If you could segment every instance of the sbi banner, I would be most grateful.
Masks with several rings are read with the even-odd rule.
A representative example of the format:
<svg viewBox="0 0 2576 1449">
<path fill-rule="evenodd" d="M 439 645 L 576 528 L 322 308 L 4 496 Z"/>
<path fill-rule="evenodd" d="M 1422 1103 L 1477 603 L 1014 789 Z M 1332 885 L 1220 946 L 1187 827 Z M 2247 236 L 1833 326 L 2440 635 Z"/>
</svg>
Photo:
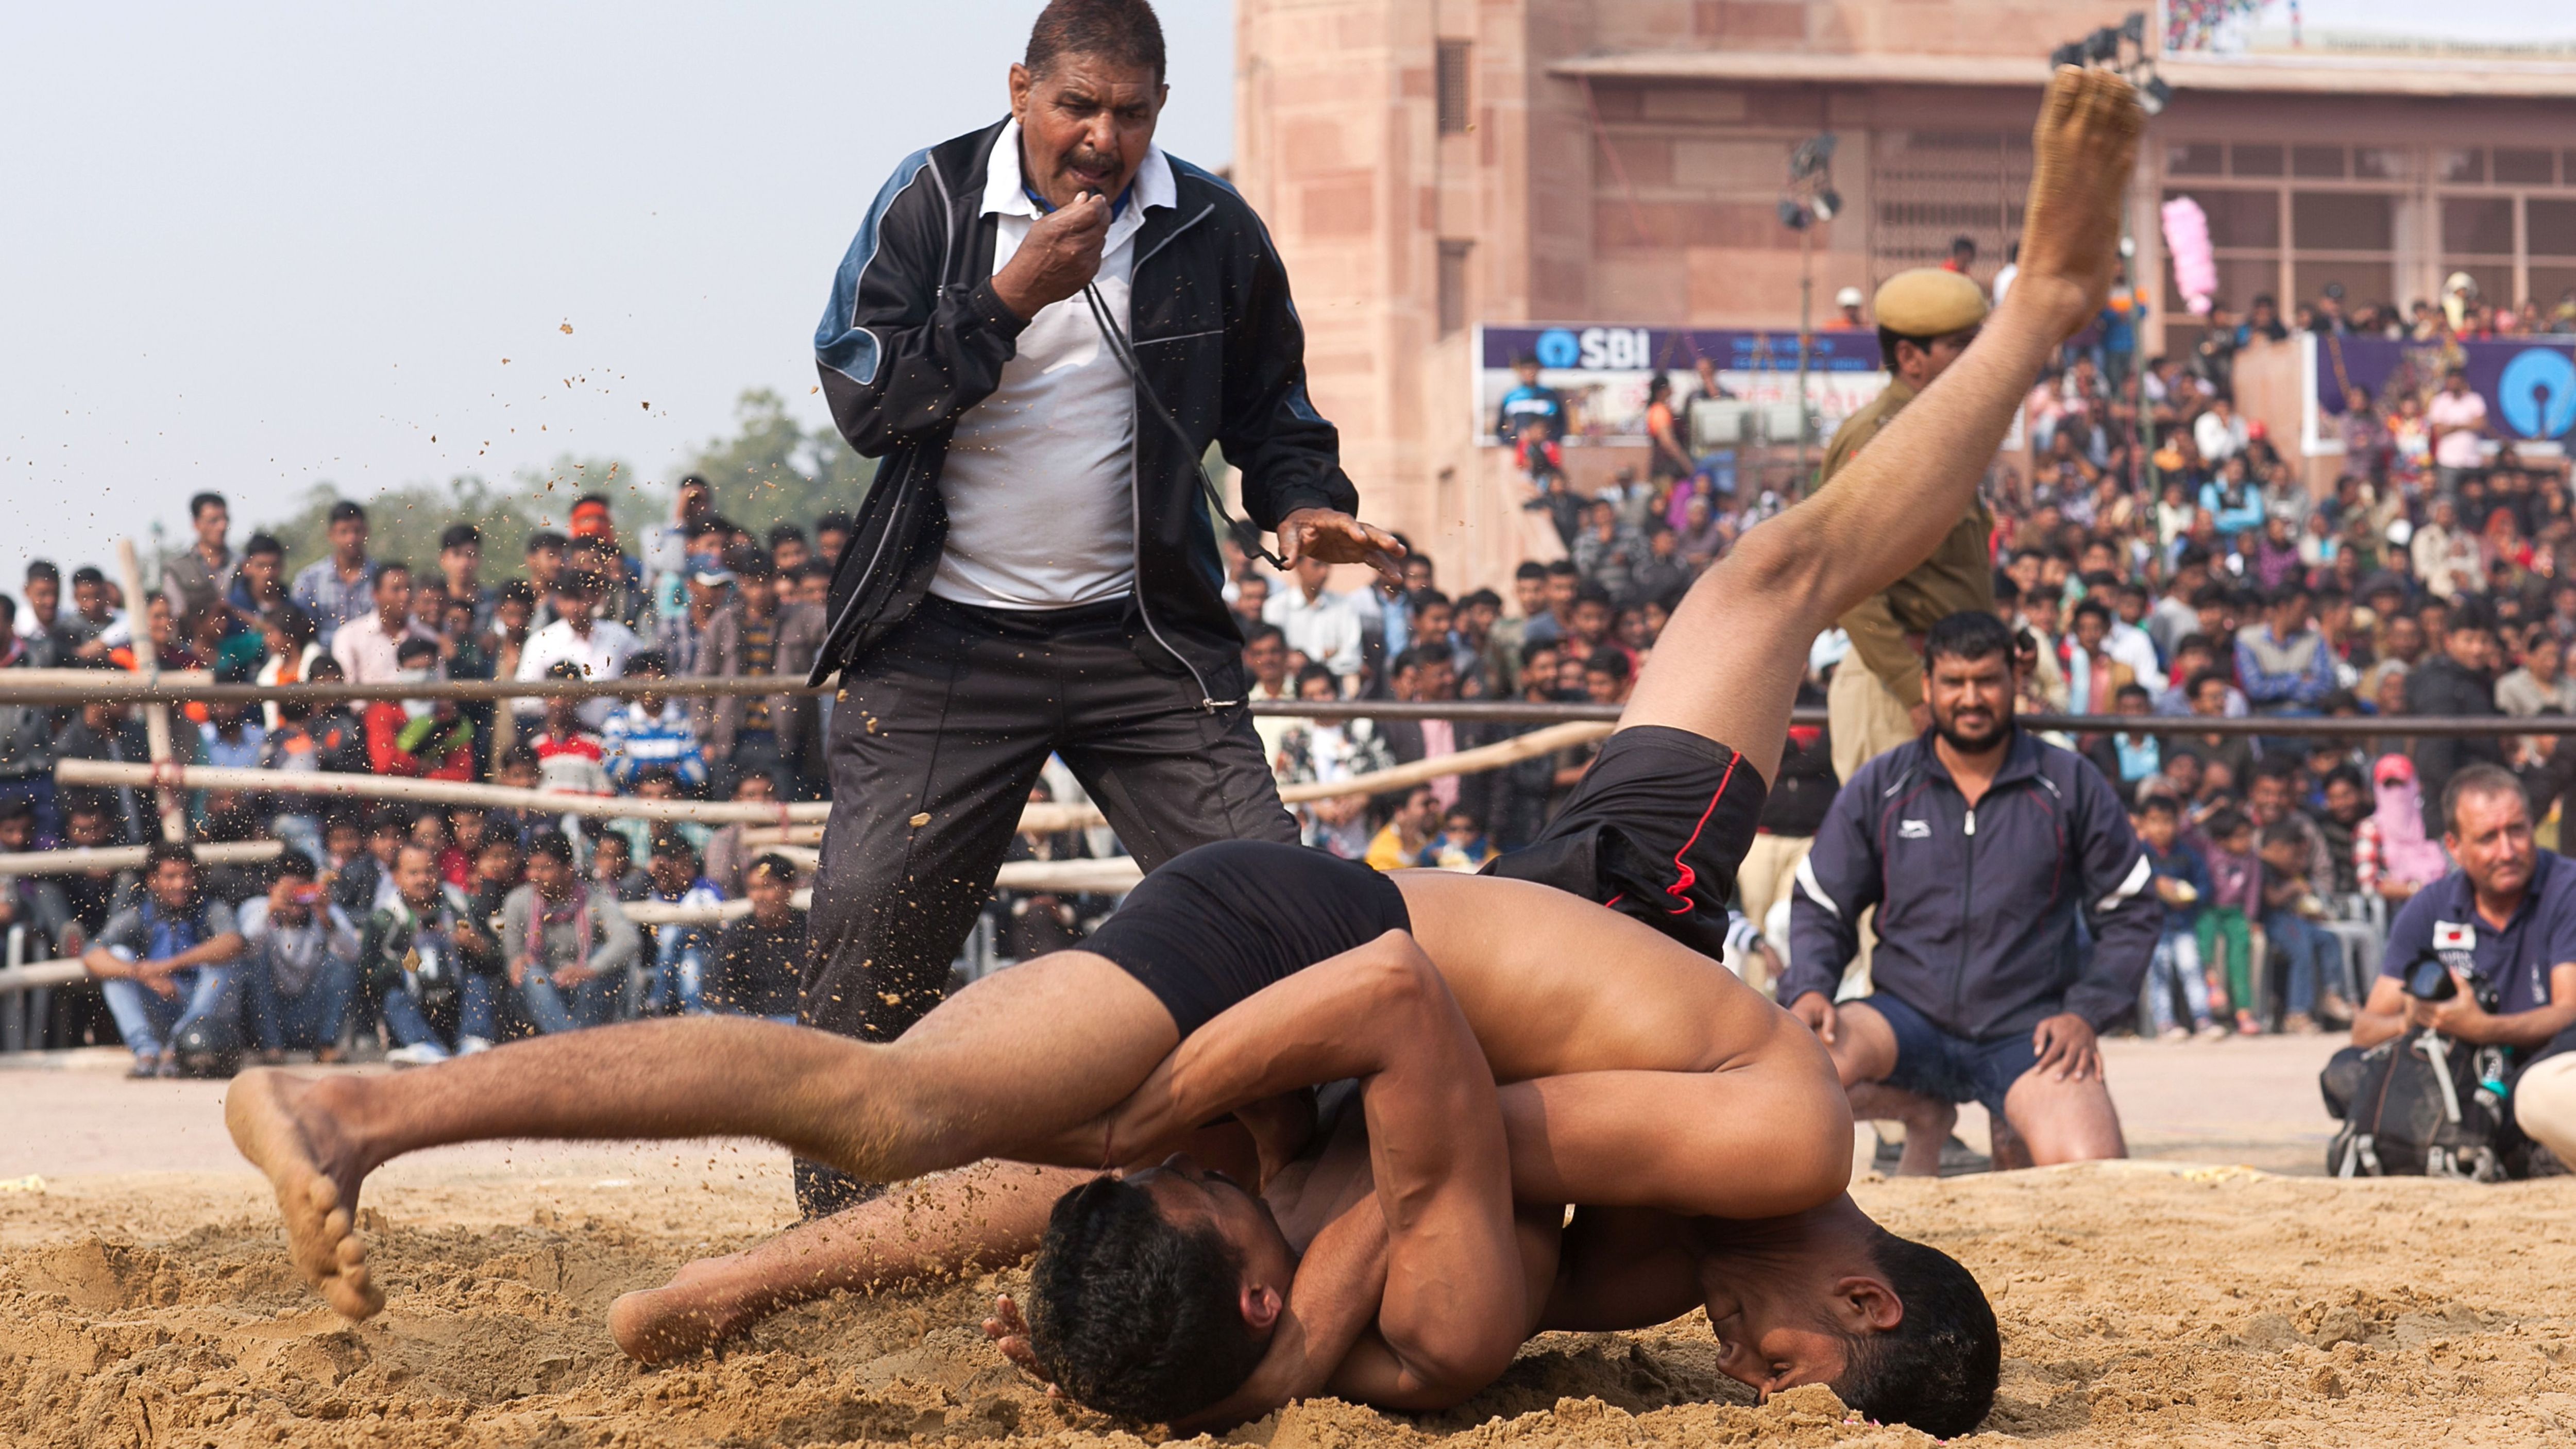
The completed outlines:
<svg viewBox="0 0 2576 1449">
<path fill-rule="evenodd" d="M 1603 325 L 1481 326 L 1476 342 L 1476 436 L 1491 444 L 1501 399 L 1516 383 L 1514 359 L 1532 355 L 1540 367 L 1540 381 L 1565 396 L 1569 413 L 1569 443 L 1641 444 L 1645 438 L 1644 414 L 1649 383 L 1659 373 L 1671 379 L 1675 409 L 1700 392 L 1699 362 L 1707 359 L 1724 394 L 1756 405 L 1797 401 L 1798 339 L 1796 332 Z M 1842 419 L 1877 395 L 1886 383 L 1874 330 L 1833 330 L 1811 334 L 1807 402 L 1822 418 L 1816 437 L 1827 438 Z"/>
<path fill-rule="evenodd" d="M 2576 338 L 2561 336 L 2466 341 L 2449 346 L 2376 338 L 2312 336 L 2306 339 L 2313 379 L 2308 412 L 2317 420 L 2311 438 L 2323 444 L 2335 435 L 2349 388 L 2361 388 L 2378 407 L 2389 408 L 2408 390 L 2428 398 L 2439 388 L 2448 366 L 2459 365 L 2469 386 L 2487 401 L 2491 434 L 2501 442 L 2563 444 L 2576 424 Z"/>
</svg>

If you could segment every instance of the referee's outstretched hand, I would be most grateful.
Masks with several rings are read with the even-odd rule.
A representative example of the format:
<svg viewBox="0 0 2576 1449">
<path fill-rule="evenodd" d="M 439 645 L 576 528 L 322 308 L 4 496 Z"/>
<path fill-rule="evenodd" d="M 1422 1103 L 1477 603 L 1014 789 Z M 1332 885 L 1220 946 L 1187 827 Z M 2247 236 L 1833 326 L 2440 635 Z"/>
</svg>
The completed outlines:
<svg viewBox="0 0 2576 1449">
<path fill-rule="evenodd" d="M 1326 563 L 1363 563 L 1375 570 L 1391 587 L 1405 586 L 1400 561 L 1407 549 L 1391 534 L 1337 510 L 1311 507 L 1292 511 L 1276 525 L 1282 563 L 1291 568 L 1307 556 Z"/>
<path fill-rule="evenodd" d="M 995 295 L 1020 318 L 1027 321 L 1047 306 L 1075 295 L 1094 278 L 1100 265 L 1112 211 L 1111 203 L 1095 192 L 1086 192 L 1073 202 L 1035 220 L 1010 261 L 991 278 Z"/>
</svg>

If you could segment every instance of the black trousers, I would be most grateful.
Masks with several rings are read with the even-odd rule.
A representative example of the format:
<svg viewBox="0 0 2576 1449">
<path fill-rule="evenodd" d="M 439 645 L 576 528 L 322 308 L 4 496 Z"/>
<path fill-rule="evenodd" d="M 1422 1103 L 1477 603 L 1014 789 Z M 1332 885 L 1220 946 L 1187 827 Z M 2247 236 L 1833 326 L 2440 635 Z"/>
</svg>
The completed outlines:
<svg viewBox="0 0 2576 1449">
<path fill-rule="evenodd" d="M 951 964 L 988 897 L 1026 799 L 1050 751 L 1060 754 L 1146 871 L 1198 845 L 1229 839 L 1299 841 L 1245 707 L 1206 710 L 1197 681 L 1151 641 L 1126 602 L 1041 613 L 991 612 L 929 598 L 859 665 L 843 673 L 826 744 L 833 801 L 815 884 L 800 1021 L 872 1042 L 892 1041 L 944 998 Z M 809 1218 L 838 1210 L 872 1190 L 817 1163 L 796 1163 L 799 1204 Z M 1216 698 L 1241 700 L 1247 692 L 1239 663 L 1206 681 Z"/>
</svg>

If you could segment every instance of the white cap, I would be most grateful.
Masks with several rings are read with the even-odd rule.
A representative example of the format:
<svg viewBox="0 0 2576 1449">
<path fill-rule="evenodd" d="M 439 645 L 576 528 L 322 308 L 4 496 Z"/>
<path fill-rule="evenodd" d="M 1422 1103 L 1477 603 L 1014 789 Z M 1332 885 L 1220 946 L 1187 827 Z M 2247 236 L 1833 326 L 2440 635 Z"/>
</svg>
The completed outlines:
<svg viewBox="0 0 2576 1449">
<path fill-rule="evenodd" d="M 1842 662 L 1850 652 L 1851 644 L 1848 634 L 1838 627 L 1819 634 L 1811 646 L 1809 660 L 1810 673 L 1819 673 Z"/>
<path fill-rule="evenodd" d="M 1864 294 L 1856 286 L 1845 286 L 1836 293 L 1835 302 L 1836 306 L 1846 308 L 1860 306 L 1864 301 Z"/>
</svg>

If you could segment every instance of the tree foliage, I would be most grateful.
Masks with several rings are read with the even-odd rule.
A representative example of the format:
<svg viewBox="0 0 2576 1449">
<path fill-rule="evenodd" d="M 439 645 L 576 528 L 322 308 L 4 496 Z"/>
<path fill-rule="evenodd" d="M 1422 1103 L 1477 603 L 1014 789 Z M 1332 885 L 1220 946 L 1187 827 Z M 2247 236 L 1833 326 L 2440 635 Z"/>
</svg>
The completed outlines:
<svg viewBox="0 0 2576 1449">
<path fill-rule="evenodd" d="M 735 434 L 708 440 L 685 468 L 706 478 L 713 487 L 717 512 L 758 536 L 782 521 L 808 528 L 819 514 L 833 510 L 855 512 L 874 475 L 875 463 L 856 454 L 831 426 L 808 430 L 789 415 L 784 399 L 771 389 L 745 390 L 737 400 Z"/>
<path fill-rule="evenodd" d="M 526 537 L 541 528 L 564 532 L 573 502 L 594 491 L 608 497 L 621 540 L 632 542 L 639 528 L 659 523 L 668 515 L 668 487 L 641 483 L 632 467 L 618 460 L 565 455 L 544 469 L 522 469 L 507 488 L 497 487 L 476 474 L 460 474 L 442 483 L 424 482 L 396 486 L 358 500 L 367 508 L 372 556 L 406 562 L 418 570 L 435 569 L 440 535 L 452 524 L 471 521 L 483 531 L 486 582 L 518 576 Z M 259 525 L 284 543 L 289 573 L 328 554 L 327 515 L 345 495 L 327 480 L 308 489 L 299 508 L 285 519 Z"/>
<path fill-rule="evenodd" d="M 789 415 L 782 396 L 769 389 L 750 389 L 737 399 L 735 433 L 706 441 L 665 479 L 646 481 L 633 466 L 617 459 L 564 455 L 543 469 L 523 469 L 505 486 L 472 474 L 396 486 L 359 499 L 368 509 L 372 555 L 406 562 L 421 570 L 435 568 L 440 534 L 455 522 L 475 522 L 483 531 L 486 582 L 519 576 L 526 536 L 540 529 L 564 531 L 573 502 L 586 493 L 606 495 L 621 539 L 631 553 L 642 530 L 661 525 L 669 518 L 673 484 L 683 471 L 699 473 L 713 484 L 719 513 L 758 535 L 786 520 L 808 528 L 819 514 L 835 509 L 855 511 L 874 474 L 874 463 L 858 457 L 830 427 L 808 431 Z M 286 545 L 289 573 L 327 555 L 327 513 L 346 495 L 330 481 L 314 483 L 293 513 L 257 526 Z"/>
</svg>

